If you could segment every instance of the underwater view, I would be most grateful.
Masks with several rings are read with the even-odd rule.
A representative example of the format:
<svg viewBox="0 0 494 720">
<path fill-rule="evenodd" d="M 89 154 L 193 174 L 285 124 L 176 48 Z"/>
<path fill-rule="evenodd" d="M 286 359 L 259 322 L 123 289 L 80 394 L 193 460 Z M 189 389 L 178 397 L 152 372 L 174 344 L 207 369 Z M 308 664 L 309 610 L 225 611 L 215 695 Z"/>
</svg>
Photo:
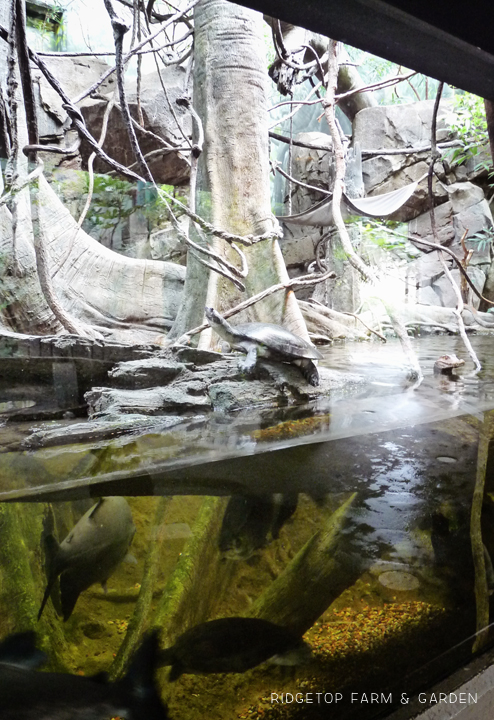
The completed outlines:
<svg viewBox="0 0 494 720">
<path fill-rule="evenodd" d="M 132 419 L 113 427 L 77 416 L 77 407 L 64 405 L 56 374 L 15 390 L 2 374 L 0 445 L 0 633 L 1 693 L 8 701 L 6 718 L 219 718 L 370 718 L 388 715 L 408 697 L 435 682 L 492 645 L 488 613 L 494 586 L 494 459 L 490 451 L 494 434 L 494 360 L 488 336 L 474 342 L 484 370 L 473 375 L 466 364 L 448 374 L 433 372 L 434 359 L 451 350 L 466 356 L 458 340 L 433 337 L 413 340 L 425 377 L 420 384 L 406 378 L 399 345 L 355 344 L 334 345 L 321 363 L 354 375 L 355 383 L 317 401 L 272 409 Z M 26 705 L 27 694 L 40 697 L 36 706 Z"/>
</svg>

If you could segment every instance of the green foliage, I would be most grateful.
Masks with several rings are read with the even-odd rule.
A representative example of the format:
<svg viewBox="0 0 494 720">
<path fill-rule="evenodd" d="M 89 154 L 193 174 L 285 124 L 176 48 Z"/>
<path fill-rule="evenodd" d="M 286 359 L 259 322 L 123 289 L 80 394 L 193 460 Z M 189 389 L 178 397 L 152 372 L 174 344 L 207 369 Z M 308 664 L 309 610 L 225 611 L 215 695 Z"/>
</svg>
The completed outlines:
<svg viewBox="0 0 494 720">
<path fill-rule="evenodd" d="M 89 232 L 95 228 L 101 231 L 110 230 L 114 232 L 117 226 L 129 218 L 133 213 L 139 211 L 147 220 L 150 228 L 158 228 L 168 221 L 170 217 L 166 203 L 161 199 L 153 186 L 141 183 L 137 186 L 125 180 L 120 179 L 105 175 L 95 175 L 92 199 L 91 205 L 84 224 L 85 229 Z M 161 185 L 162 189 L 180 200 L 183 204 L 187 203 L 186 198 L 176 194 L 175 187 L 168 185 Z M 85 174 L 85 185 L 84 192 L 88 194 L 89 184 L 89 176 Z M 173 211 L 176 216 L 180 216 L 182 212 L 175 207 Z"/>
<path fill-rule="evenodd" d="M 38 50 L 46 50 L 59 51 L 63 49 L 64 39 L 64 9 L 60 3 L 54 3 L 51 7 L 45 6 L 41 3 L 26 1 L 26 20 L 28 39 L 29 44 L 34 48 Z"/>
<path fill-rule="evenodd" d="M 375 92 L 378 102 L 383 105 L 407 103 L 434 98 L 438 87 L 438 81 L 421 74 L 417 74 L 409 79 L 387 88 L 381 89 Z M 409 70 L 392 62 L 376 56 L 354 47 L 345 45 L 347 51 L 351 61 L 357 65 L 357 69 L 365 84 L 371 84 L 382 81 L 389 77 L 393 77 L 399 74 L 408 74 Z M 446 85 L 443 91 L 443 97 L 451 95 L 453 91 Z"/>
<path fill-rule="evenodd" d="M 268 67 L 275 61 L 276 57 L 276 53 L 273 42 L 272 35 L 272 29 L 267 23 L 263 22 L 263 33 L 264 47 L 266 55 L 267 63 Z"/>
<path fill-rule="evenodd" d="M 361 224 L 361 230 L 363 238 L 371 243 L 384 250 L 391 251 L 404 250 L 406 246 L 407 240 L 406 232 L 401 232 L 404 224 L 396 221 L 386 220 L 377 220 L 370 218 L 366 218 Z"/>
<path fill-rule="evenodd" d="M 448 123 L 451 132 L 455 134 L 463 143 L 462 147 L 451 150 L 448 154 L 448 160 L 453 167 L 463 164 L 467 159 L 475 157 L 479 152 L 479 148 L 488 141 L 487 132 L 487 123 L 485 115 L 484 100 L 477 96 L 467 92 L 462 92 L 455 95 L 455 102 L 453 111 Z M 476 170 L 481 166 L 491 170 L 492 165 L 484 162 L 477 165 Z"/>
<path fill-rule="evenodd" d="M 476 249 L 479 253 L 483 251 L 489 246 L 494 246 L 494 228 L 490 227 L 491 228 L 485 228 L 468 238 L 469 242 L 476 243 Z"/>
<path fill-rule="evenodd" d="M 132 192 L 133 188 L 132 184 L 126 181 L 102 175 L 95 175 L 91 207 L 86 218 L 86 223 L 91 229 L 96 228 L 103 230 L 114 229 L 120 221 L 127 219 L 134 211 Z M 90 180 L 86 177 L 87 184 L 85 190 L 87 194 Z"/>
</svg>

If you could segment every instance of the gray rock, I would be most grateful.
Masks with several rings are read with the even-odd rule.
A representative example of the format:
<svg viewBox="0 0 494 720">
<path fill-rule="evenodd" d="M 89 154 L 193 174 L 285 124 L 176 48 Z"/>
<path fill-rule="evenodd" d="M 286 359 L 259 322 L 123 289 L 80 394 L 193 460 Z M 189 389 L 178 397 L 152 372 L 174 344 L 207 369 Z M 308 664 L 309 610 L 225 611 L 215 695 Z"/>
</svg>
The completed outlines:
<svg viewBox="0 0 494 720">
<path fill-rule="evenodd" d="M 211 402 L 206 393 L 206 384 L 193 383 L 190 385 L 146 388 L 137 390 L 123 390 L 107 388 L 94 388 L 84 396 L 88 405 L 88 415 L 91 420 L 109 413 L 160 415 L 172 412 L 187 410 L 196 410 L 203 411 L 211 407 Z"/>
<path fill-rule="evenodd" d="M 454 213 L 459 213 L 474 205 L 484 200 L 484 192 L 481 188 L 469 182 L 458 182 L 449 185 L 445 188 L 448 194 L 452 209 Z"/>
<path fill-rule="evenodd" d="M 110 67 L 105 61 L 98 58 L 84 57 L 62 57 L 44 57 L 43 60 L 64 89 L 71 98 L 76 97 L 87 88 L 91 86 Z M 63 127 L 68 119 L 67 113 L 62 106 L 63 101 L 59 94 L 54 90 L 36 66 L 33 71 L 33 79 L 35 83 L 35 94 L 37 105 L 40 138 L 51 138 L 63 135 Z M 99 88 L 99 92 L 111 92 L 115 86 L 115 75 L 111 75 Z"/>
<path fill-rule="evenodd" d="M 269 406 L 276 406 L 283 395 L 278 388 L 271 386 L 264 382 L 254 380 L 248 381 L 231 381 L 219 382 L 212 385 L 209 389 L 209 395 L 212 404 L 213 410 L 220 412 L 229 412 L 250 407 Z"/>
<path fill-rule="evenodd" d="M 491 246 L 489 242 L 480 244 L 471 239 L 475 234 L 485 230 L 492 229 L 493 225 L 492 217 L 487 200 L 482 201 L 453 216 L 453 223 L 455 230 L 456 238 L 461 238 L 466 230 L 468 230 L 466 245 L 469 249 L 474 249 L 474 253 L 470 261 L 470 265 L 490 263 L 491 259 Z M 457 251 L 460 252 L 459 246 Z"/>
<path fill-rule="evenodd" d="M 423 147 L 430 145 L 431 123 L 434 100 L 401 105 L 381 106 L 363 109 L 355 116 L 353 142 L 359 142 L 363 150 L 396 149 L 402 148 Z M 418 179 L 428 171 L 427 152 L 414 154 L 374 156 L 363 161 L 363 173 L 366 193 L 372 196 L 390 192 Z M 391 219 L 399 221 L 407 221 L 426 211 L 429 205 L 426 180 L 424 181 L 411 198 Z M 442 102 L 439 110 L 437 136 L 438 141 L 447 139 L 449 133 L 446 123 L 446 117 L 450 110 L 448 102 Z M 443 185 L 434 178 L 433 191 L 436 205 L 447 200 L 447 193 Z M 437 171 L 441 168 L 438 164 Z"/>
<path fill-rule="evenodd" d="M 359 141 L 363 150 L 404 147 L 405 148 L 425 146 L 430 144 L 431 128 L 434 100 L 425 100 L 420 102 L 397 105 L 381 106 L 366 108 L 362 110 L 355 116 L 353 129 L 354 133 L 354 142 Z M 444 101 L 440 104 L 437 122 L 437 142 L 448 138 L 448 129 L 445 121 L 446 117 L 451 111 L 449 101 Z"/>
<path fill-rule="evenodd" d="M 469 263 L 468 272 L 477 290 L 482 293 L 491 262 L 491 248 L 489 242 L 480 243 L 472 237 L 478 233 L 493 227 L 493 221 L 490 209 L 481 188 L 469 182 L 462 182 L 445 186 L 450 200 L 435 209 L 436 227 L 440 244 L 449 247 L 459 258 L 463 258 L 464 251 L 461 245 L 461 239 L 467 230 L 465 246 L 474 251 Z M 410 265 L 410 271 L 415 273 L 418 290 L 417 299 L 420 303 L 448 307 L 456 306 L 456 295 L 444 273 L 442 266 L 435 251 L 421 256 Z M 431 228 L 430 213 L 426 212 L 409 223 L 409 231 L 412 237 L 419 236 L 429 242 L 434 242 Z M 452 275 L 456 282 L 460 283 L 460 272 L 453 268 Z M 472 302 L 476 308 L 479 304 L 479 299 L 475 295 Z"/>
<path fill-rule="evenodd" d="M 183 136 L 190 137 L 192 128 L 190 113 L 184 108 L 176 105 L 176 99 L 184 95 L 185 70 L 180 67 L 169 67 L 161 72 L 170 102 L 180 125 L 179 127 L 170 109 L 156 72 L 143 76 L 141 90 L 141 108 L 144 120 L 144 127 L 175 147 L 182 146 L 187 143 Z M 143 154 L 162 149 L 163 151 L 149 158 L 148 163 L 156 182 L 179 185 L 188 181 L 190 170 L 189 162 L 183 154 L 168 150 L 154 138 L 136 131 Z M 136 161 L 118 108 L 113 108 L 110 114 L 107 137 L 105 146 L 111 148 L 111 156 L 127 167 Z M 95 137 L 99 137 L 104 114 L 107 104 L 105 100 L 88 98 L 81 105 L 81 110 L 89 130 Z M 127 87 L 129 107 L 133 118 L 138 119 L 135 83 Z M 80 149 L 85 164 L 92 150 L 84 141 Z M 97 158 L 94 166 L 95 172 L 107 172 L 107 165 Z"/>
<path fill-rule="evenodd" d="M 185 367 L 182 363 L 171 360 L 154 357 L 142 360 L 123 362 L 114 367 L 109 373 L 109 377 L 116 382 L 117 386 L 135 389 L 144 388 L 167 384 L 183 371 Z"/>
<path fill-rule="evenodd" d="M 187 363 L 192 363 L 199 366 L 220 361 L 224 361 L 224 354 L 210 350 L 199 350 L 198 348 L 190 347 L 180 347 L 173 350 L 173 356 L 177 358 L 180 362 Z"/>
<path fill-rule="evenodd" d="M 444 307 L 456 307 L 457 303 L 457 298 L 449 279 L 444 275 L 432 284 L 431 288 L 435 293 L 439 301 L 433 304 L 438 304 Z M 474 266 L 469 266 L 468 271 L 469 276 L 478 291 L 482 293 L 486 278 L 486 274 L 478 267 Z M 452 269 L 451 274 L 458 287 L 460 286 L 461 276 L 460 271 Z M 474 296 L 473 303 L 476 308 L 479 303 L 479 298 Z"/>
<path fill-rule="evenodd" d="M 142 414 L 128 414 L 123 417 L 118 413 L 114 418 L 108 413 L 103 420 L 88 420 L 82 423 L 75 423 L 71 425 L 54 425 L 50 423 L 33 429 L 32 433 L 22 442 L 21 447 L 29 449 L 85 442 L 103 442 L 109 439 L 125 435 L 140 435 L 149 432 L 159 432 L 183 423 L 185 419 L 181 416 L 171 416 L 156 418 L 151 418 Z"/>
<path fill-rule="evenodd" d="M 445 246 L 450 246 L 456 238 L 456 234 L 453 224 L 453 209 L 451 203 L 447 202 L 435 208 L 435 220 L 439 243 Z M 430 212 L 425 212 L 409 222 L 409 235 L 415 239 L 421 238 L 429 242 L 435 242 L 431 227 Z"/>
</svg>

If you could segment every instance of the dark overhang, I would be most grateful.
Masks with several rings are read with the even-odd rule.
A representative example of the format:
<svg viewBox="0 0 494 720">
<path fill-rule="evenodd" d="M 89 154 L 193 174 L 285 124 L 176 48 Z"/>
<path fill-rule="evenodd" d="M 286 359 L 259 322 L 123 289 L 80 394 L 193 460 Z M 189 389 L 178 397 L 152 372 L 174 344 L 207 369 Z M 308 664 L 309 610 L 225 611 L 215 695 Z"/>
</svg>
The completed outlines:
<svg viewBox="0 0 494 720">
<path fill-rule="evenodd" d="M 240 0 L 240 4 L 344 42 L 486 98 L 494 100 L 494 4 L 485 0 L 472 0 L 461 8 L 447 0 L 303 0 Z"/>
</svg>

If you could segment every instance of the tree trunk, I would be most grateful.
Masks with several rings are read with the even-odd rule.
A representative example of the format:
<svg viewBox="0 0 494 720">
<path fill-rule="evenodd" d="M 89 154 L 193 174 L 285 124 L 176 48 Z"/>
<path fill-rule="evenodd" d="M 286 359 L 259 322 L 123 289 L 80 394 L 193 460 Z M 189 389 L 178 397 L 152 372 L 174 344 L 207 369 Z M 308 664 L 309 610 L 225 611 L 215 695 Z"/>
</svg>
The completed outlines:
<svg viewBox="0 0 494 720">
<path fill-rule="evenodd" d="M 204 151 L 199 161 L 196 200 L 197 212 L 218 228 L 242 235 L 251 234 L 260 235 L 273 229 L 269 185 L 268 127 L 266 92 L 267 73 L 263 49 L 262 16 L 258 13 L 222 0 L 203 0 L 195 8 L 194 106 L 202 120 L 205 138 Z M 188 330 L 196 324 L 197 314 L 202 314 L 205 300 L 221 310 L 232 306 L 242 299 L 229 281 L 212 274 L 207 287 L 204 283 L 205 276 L 189 258 L 184 302 L 189 303 Z M 274 239 L 258 243 L 246 250 L 249 273 L 245 283 L 249 297 L 276 283 L 289 281 L 278 241 Z M 307 337 L 307 329 L 293 292 L 281 291 L 255 305 L 251 318 L 284 324 L 295 333 Z M 215 240 L 213 248 L 235 262 L 239 259 L 225 251 L 223 241 Z M 196 278 L 193 303 L 188 293 L 192 277 Z"/>
<path fill-rule="evenodd" d="M 341 547 L 341 532 L 357 494 L 353 492 L 329 518 L 324 528 L 318 530 L 274 581 L 249 609 L 249 616 L 265 619 L 291 629 L 298 634 L 304 634 L 338 597 L 346 589 L 356 582 L 362 571 L 362 563 L 353 555 Z"/>
</svg>

